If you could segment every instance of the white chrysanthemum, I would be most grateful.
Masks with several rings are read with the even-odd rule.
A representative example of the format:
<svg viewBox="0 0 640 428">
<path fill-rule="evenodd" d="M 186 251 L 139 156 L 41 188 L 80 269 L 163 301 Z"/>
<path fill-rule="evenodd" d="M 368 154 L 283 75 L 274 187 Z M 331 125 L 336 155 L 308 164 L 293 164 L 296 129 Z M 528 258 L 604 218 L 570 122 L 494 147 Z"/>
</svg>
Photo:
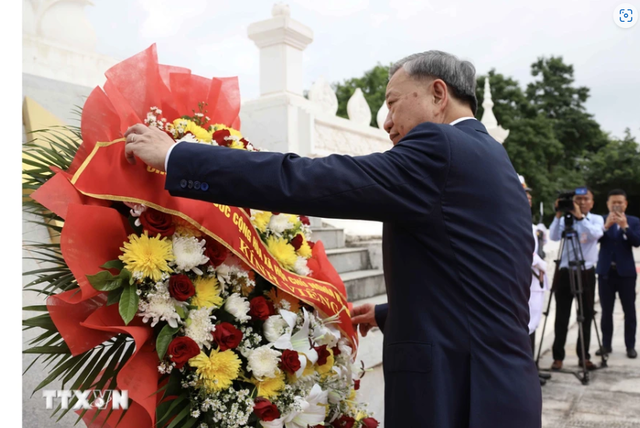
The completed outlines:
<svg viewBox="0 0 640 428">
<path fill-rule="evenodd" d="M 181 318 L 177 313 L 175 309 L 175 305 L 180 305 L 180 303 L 171 297 L 166 284 L 160 287 L 156 287 L 157 291 L 148 293 L 145 299 L 140 299 L 138 307 L 139 311 L 138 316 L 143 317 L 143 322 L 146 323 L 152 319 L 151 327 L 153 327 L 160 321 L 166 321 L 171 327 L 176 328 Z"/>
<path fill-rule="evenodd" d="M 279 315 L 271 315 L 265 322 L 263 327 L 265 336 L 270 343 L 276 342 L 285 332 L 288 325 L 286 321 Z"/>
<path fill-rule="evenodd" d="M 294 270 L 297 274 L 302 276 L 306 276 L 310 275 L 311 271 L 308 267 L 306 259 L 302 257 L 298 256 L 296 262 L 294 266 Z"/>
<path fill-rule="evenodd" d="M 186 134 L 185 134 L 180 138 L 180 142 L 186 142 L 197 143 L 201 142 L 193 135 L 194 134 L 188 133 Z"/>
<path fill-rule="evenodd" d="M 238 321 L 243 322 L 249 321 L 251 318 L 248 314 L 250 308 L 250 304 L 248 300 L 237 293 L 234 293 L 228 297 L 225 303 L 224 307 L 226 311 L 235 317 Z"/>
<path fill-rule="evenodd" d="M 213 333 L 215 327 L 212 321 L 215 320 L 215 316 L 210 315 L 210 308 L 204 307 L 199 309 L 190 311 L 188 316 L 187 325 L 184 334 L 194 340 L 201 348 L 203 347 L 210 348 L 213 340 Z"/>
<path fill-rule="evenodd" d="M 278 351 L 271 348 L 271 345 L 266 345 L 255 349 L 249 354 L 247 367 L 257 379 L 264 379 L 265 377 L 272 378 L 276 376 L 276 372 L 280 358 L 281 353 Z"/>
<path fill-rule="evenodd" d="M 278 234 L 282 234 L 286 230 L 292 228 L 295 226 L 291 223 L 289 214 L 280 214 L 272 216 L 268 225 L 268 229 Z"/>
<path fill-rule="evenodd" d="M 352 350 L 351 346 L 349 346 L 348 342 L 345 338 L 341 338 L 338 343 L 338 347 L 341 353 L 345 355 L 349 355 L 350 356 L 352 352 Z"/>
<path fill-rule="evenodd" d="M 196 267 L 202 265 L 208 262 L 209 258 L 204 255 L 205 240 L 199 240 L 192 236 L 183 236 L 176 233 L 173 237 L 173 253 L 175 257 L 176 270 L 181 271 L 193 271 L 200 276 L 204 273 Z"/>
</svg>

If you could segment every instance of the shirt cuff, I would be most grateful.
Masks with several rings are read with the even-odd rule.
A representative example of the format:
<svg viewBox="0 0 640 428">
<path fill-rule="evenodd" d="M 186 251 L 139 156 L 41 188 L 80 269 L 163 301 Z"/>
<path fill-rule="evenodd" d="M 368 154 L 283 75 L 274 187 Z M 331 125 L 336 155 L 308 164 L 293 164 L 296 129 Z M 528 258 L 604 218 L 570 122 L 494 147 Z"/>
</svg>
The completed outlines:
<svg viewBox="0 0 640 428">
<path fill-rule="evenodd" d="M 167 153 L 165 160 L 165 173 L 168 173 L 168 169 L 169 159 L 171 153 L 175 146 L 181 142 L 179 141 L 175 143 L 175 144 L 171 146 Z"/>
</svg>

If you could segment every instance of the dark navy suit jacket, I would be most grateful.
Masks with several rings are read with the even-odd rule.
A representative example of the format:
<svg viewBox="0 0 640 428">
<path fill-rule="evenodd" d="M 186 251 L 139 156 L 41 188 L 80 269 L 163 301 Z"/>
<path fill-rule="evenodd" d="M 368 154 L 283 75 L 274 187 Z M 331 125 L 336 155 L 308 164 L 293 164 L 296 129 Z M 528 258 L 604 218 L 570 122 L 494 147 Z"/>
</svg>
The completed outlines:
<svg viewBox="0 0 640 428">
<path fill-rule="evenodd" d="M 383 366 L 385 375 L 385 427 L 390 428 L 490 428 L 501 427 L 536 428 L 541 427 L 541 391 L 528 337 L 528 306 L 533 248 L 530 207 L 523 189 L 504 148 L 489 135 L 482 123 L 468 119 L 453 126 L 428 123 L 419 124 L 389 151 L 356 157 L 333 155 L 316 159 L 304 158 L 293 154 L 255 153 L 191 143 L 179 143 L 169 156 L 166 186 L 172 195 L 264 210 L 328 217 L 384 221 L 383 240 L 384 272 L 388 298 L 388 311 L 384 328 Z"/>
<path fill-rule="evenodd" d="M 625 234 L 619 227 L 611 226 L 600 239 L 600 248 L 596 272 L 599 276 L 607 276 L 612 262 L 615 261 L 618 275 L 624 277 L 633 277 L 637 275 L 635 263 L 633 255 L 632 248 L 640 246 L 640 219 L 633 216 L 627 216 L 628 229 Z"/>
</svg>

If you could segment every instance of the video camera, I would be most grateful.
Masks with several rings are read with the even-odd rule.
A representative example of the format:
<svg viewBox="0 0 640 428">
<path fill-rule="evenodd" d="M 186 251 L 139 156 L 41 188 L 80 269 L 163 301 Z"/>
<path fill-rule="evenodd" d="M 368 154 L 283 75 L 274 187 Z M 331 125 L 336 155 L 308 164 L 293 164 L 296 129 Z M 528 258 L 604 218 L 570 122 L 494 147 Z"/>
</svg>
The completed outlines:
<svg viewBox="0 0 640 428">
<path fill-rule="evenodd" d="M 565 214 L 572 212 L 574 209 L 574 202 L 573 198 L 577 195 L 587 195 L 588 191 L 587 187 L 579 187 L 574 190 L 568 191 L 563 190 L 558 192 L 558 203 L 556 208 L 556 212 L 561 212 Z"/>
</svg>

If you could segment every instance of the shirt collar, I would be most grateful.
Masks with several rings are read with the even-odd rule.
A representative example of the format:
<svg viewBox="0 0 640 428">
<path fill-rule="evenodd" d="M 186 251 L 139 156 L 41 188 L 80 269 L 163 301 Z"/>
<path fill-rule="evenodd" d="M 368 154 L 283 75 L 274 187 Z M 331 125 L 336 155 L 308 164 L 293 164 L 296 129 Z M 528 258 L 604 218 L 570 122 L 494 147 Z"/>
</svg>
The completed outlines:
<svg viewBox="0 0 640 428">
<path fill-rule="evenodd" d="M 452 126 L 457 124 L 463 121 L 472 119 L 475 120 L 477 120 L 473 117 L 463 117 L 459 118 L 450 123 Z"/>
</svg>

